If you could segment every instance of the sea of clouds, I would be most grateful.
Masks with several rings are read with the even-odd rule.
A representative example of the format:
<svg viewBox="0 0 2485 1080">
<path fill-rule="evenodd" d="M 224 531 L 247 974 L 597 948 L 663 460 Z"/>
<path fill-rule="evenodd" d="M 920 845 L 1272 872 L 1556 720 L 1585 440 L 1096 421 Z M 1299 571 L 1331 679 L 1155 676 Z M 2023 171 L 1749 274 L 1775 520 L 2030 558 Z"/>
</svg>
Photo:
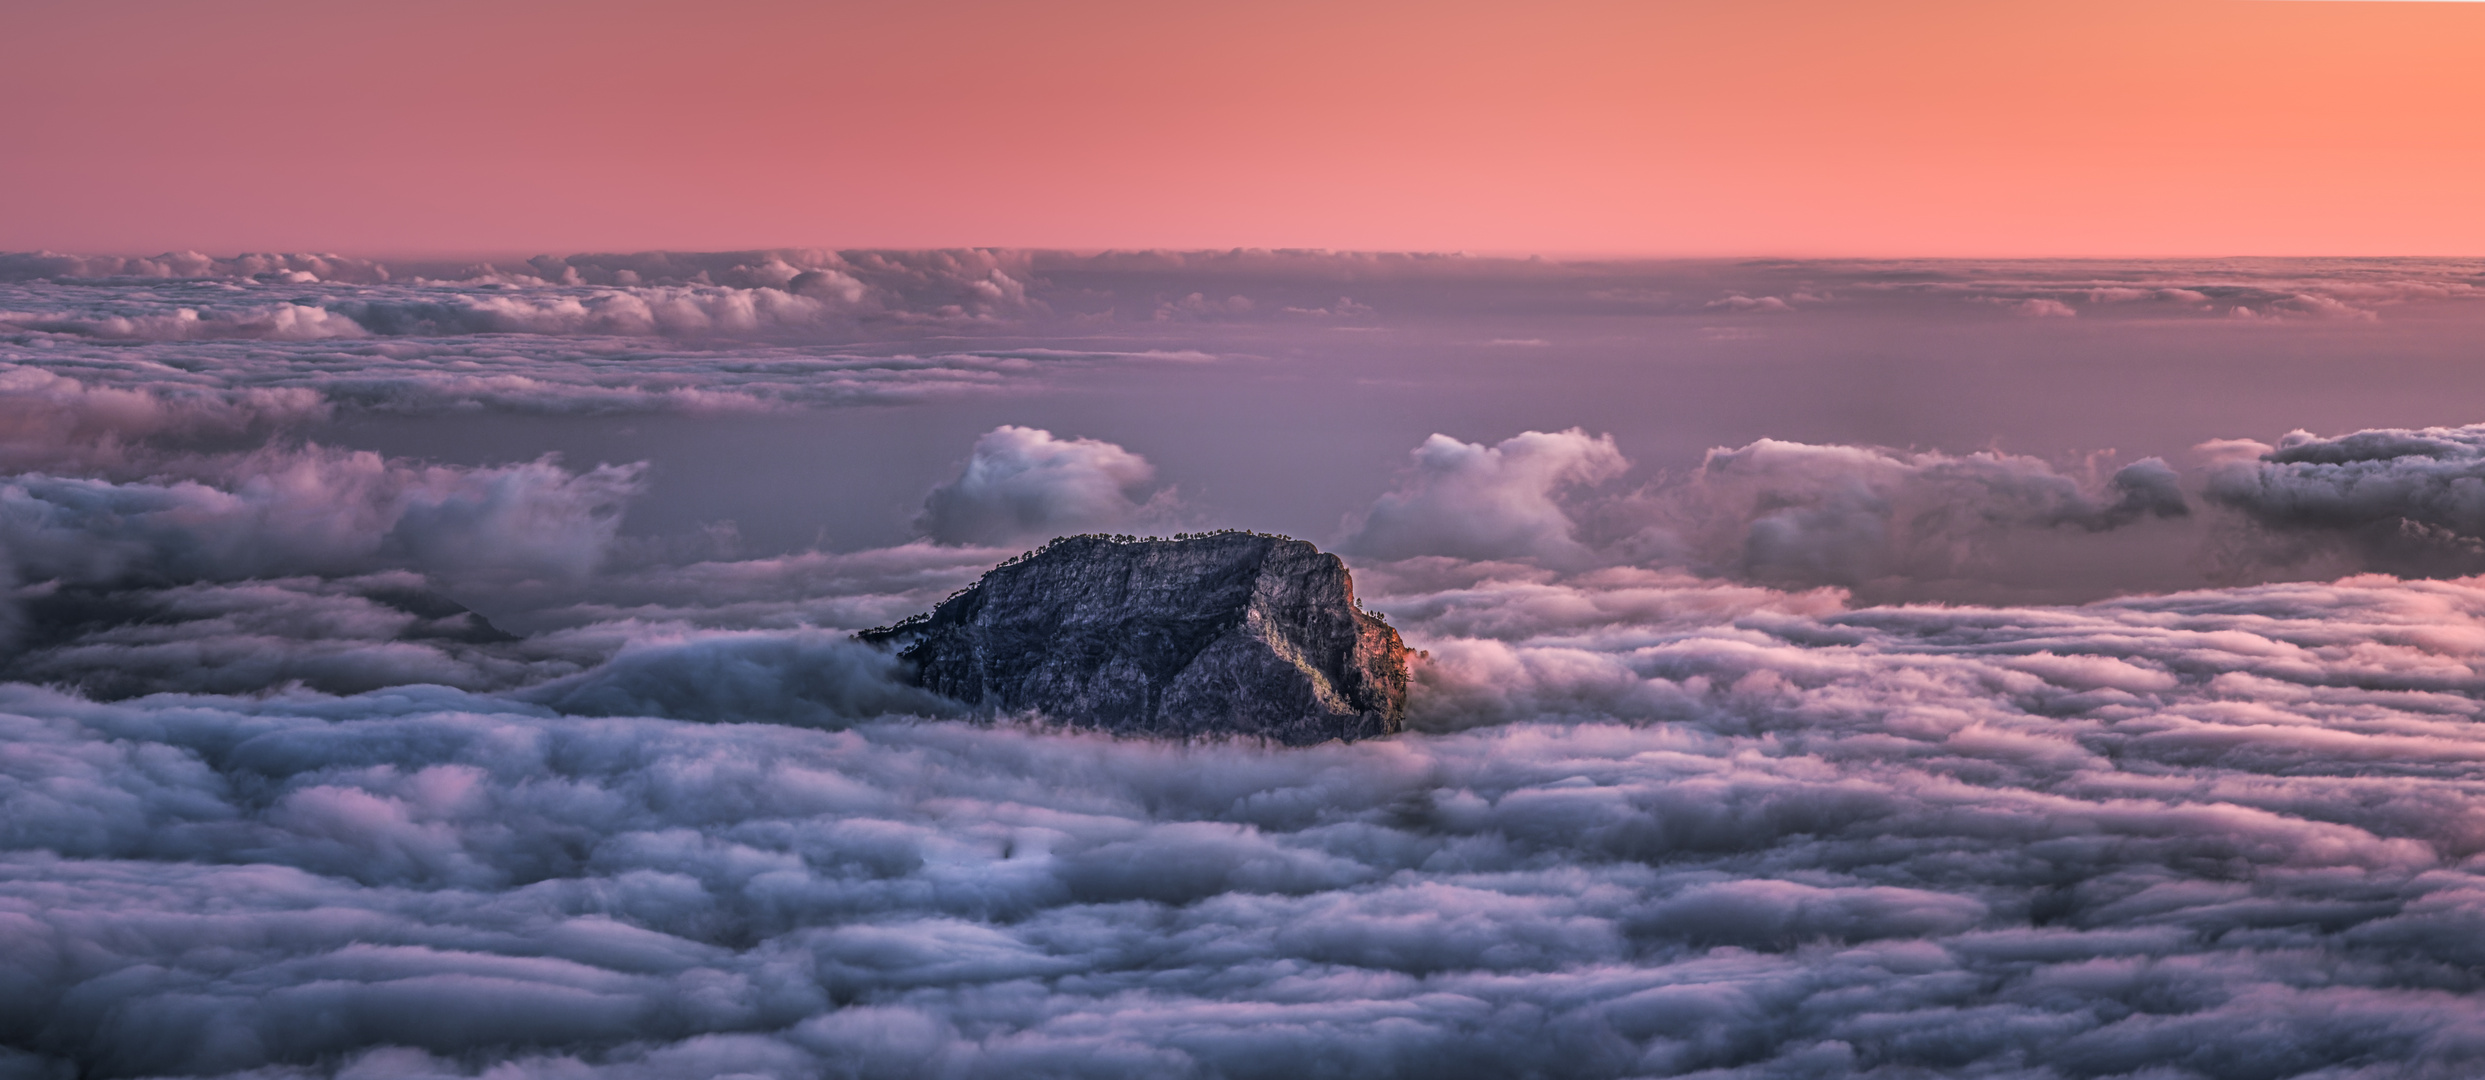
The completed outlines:
<svg viewBox="0 0 2485 1080">
<path fill-rule="evenodd" d="M 0 1034 L 0 1077 L 1351 1076 L 2266 1078 L 2469 1077 L 2485 1058 L 2485 426 L 2200 434 L 2181 455 L 2084 458 L 1758 439 L 1681 462 L 1636 461 L 1609 432 L 1550 426 L 1497 438 L 1446 429 L 1415 442 L 1319 543 L 1346 555 L 1363 598 L 1422 650 L 1403 736 L 1310 748 L 1134 740 L 963 714 L 850 633 L 914 613 L 1050 535 L 1228 526 L 1206 484 L 1098 433 L 1002 422 L 943 452 L 955 469 L 906 506 L 906 543 L 758 552 L 627 528 L 653 467 L 539 456 L 476 465 L 350 446 L 351 417 L 814 417 L 1003 400 L 1068 376 L 1248 365 L 1224 348 L 1260 324 L 1342 328 L 1473 299 L 1764 319 L 1877 298 L 1983 318 L 2119 317 L 2368 321 L 2323 308 L 2464 303 L 2475 272 L 2431 264 L 1664 269 L 1385 256 L 777 253 L 602 256 L 421 269 L 327 256 L 0 257 Z M 1136 347 L 1074 347 L 1029 329 L 1088 320 L 1155 327 Z M 2153 587 L 2172 563 L 2209 586 Z"/>
</svg>

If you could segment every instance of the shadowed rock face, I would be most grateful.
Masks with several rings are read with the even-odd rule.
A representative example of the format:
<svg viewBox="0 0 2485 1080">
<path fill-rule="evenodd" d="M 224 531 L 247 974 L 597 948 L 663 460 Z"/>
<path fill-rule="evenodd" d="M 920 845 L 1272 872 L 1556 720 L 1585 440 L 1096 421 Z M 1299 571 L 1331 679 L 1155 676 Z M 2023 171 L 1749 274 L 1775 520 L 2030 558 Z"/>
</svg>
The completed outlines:
<svg viewBox="0 0 2485 1080">
<path fill-rule="evenodd" d="M 1296 745 L 1398 732 L 1408 678 L 1407 651 L 1393 628 L 1357 608 L 1344 562 L 1303 541 L 1236 532 L 1176 540 L 1118 541 L 1097 535 L 1059 539 L 1033 555 L 997 568 L 926 616 L 860 635 L 866 641 L 901 645 L 923 687 L 982 709 L 1000 712 L 1038 711 L 1056 722 L 1128 733 L 1182 737 L 1228 734 L 1263 736 Z"/>
</svg>

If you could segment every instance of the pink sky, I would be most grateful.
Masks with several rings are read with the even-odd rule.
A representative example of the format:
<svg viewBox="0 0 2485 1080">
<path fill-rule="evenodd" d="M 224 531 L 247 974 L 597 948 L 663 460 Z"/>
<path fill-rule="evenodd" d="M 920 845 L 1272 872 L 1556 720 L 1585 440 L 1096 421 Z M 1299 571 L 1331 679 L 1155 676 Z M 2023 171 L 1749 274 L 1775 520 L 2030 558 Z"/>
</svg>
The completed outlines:
<svg viewBox="0 0 2485 1080">
<path fill-rule="evenodd" d="M 2227 0 L 2100 2 L 1773 0 L 1551 3 L 667 3 L 433 0 L 385 5 L 275 0 L 25 0 L 0 7 L 0 248 L 105 251 L 313 249 L 375 254 L 774 246 L 1316 247 L 1570 254 L 2005 255 L 2457 254 L 2485 253 L 2485 4 Z"/>
</svg>

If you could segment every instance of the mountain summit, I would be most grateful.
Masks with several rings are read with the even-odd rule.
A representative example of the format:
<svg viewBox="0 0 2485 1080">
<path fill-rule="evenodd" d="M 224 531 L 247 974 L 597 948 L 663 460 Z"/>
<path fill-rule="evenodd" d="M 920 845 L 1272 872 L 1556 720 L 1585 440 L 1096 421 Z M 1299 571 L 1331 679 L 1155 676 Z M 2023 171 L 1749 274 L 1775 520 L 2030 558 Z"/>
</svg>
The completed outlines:
<svg viewBox="0 0 2485 1080">
<path fill-rule="evenodd" d="M 1180 737 L 1250 734 L 1296 745 L 1386 735 L 1400 730 L 1408 678 L 1408 650 L 1385 620 L 1359 609 L 1345 563 L 1302 540 L 1230 530 L 1166 540 L 1096 535 L 1064 537 L 1001 565 L 927 614 L 858 635 L 863 641 L 899 647 L 924 688 L 990 712 L 1037 712 L 1056 722 L 1123 733 Z"/>
</svg>

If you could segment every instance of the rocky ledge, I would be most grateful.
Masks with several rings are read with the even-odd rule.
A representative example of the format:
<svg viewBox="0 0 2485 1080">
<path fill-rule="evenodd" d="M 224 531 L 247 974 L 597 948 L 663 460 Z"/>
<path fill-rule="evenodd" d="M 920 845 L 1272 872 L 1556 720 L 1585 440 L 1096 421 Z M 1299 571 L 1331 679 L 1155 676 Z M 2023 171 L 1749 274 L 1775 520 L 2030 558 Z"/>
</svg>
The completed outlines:
<svg viewBox="0 0 2485 1080">
<path fill-rule="evenodd" d="M 1245 735 L 1299 745 L 1384 735 L 1400 730 L 1408 678 L 1408 650 L 1385 620 L 1359 609 L 1343 560 L 1298 539 L 1235 531 L 1162 539 L 1091 535 L 1062 538 L 998 567 L 927 614 L 858 635 L 864 641 L 900 648 L 922 687 L 990 713 L 1036 712 L 1057 723 L 1124 733 L 1177 737 Z"/>
</svg>

